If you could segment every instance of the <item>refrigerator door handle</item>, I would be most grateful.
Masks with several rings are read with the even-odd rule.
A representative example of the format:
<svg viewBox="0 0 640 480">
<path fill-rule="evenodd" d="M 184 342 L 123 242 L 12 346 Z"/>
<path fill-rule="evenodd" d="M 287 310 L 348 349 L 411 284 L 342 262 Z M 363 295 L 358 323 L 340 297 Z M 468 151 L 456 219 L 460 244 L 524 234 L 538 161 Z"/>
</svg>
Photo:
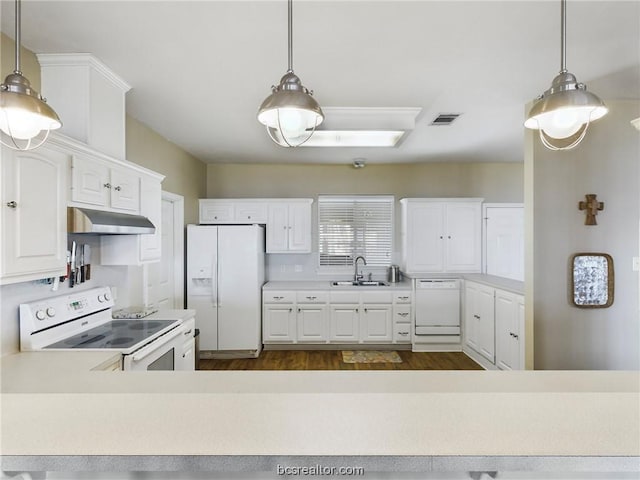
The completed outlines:
<svg viewBox="0 0 640 480">
<path fill-rule="evenodd" d="M 216 298 L 217 304 L 215 305 L 219 308 L 222 307 L 219 292 L 218 283 L 218 279 L 222 272 L 222 258 L 218 258 L 217 261 L 216 283 Z"/>
<path fill-rule="evenodd" d="M 218 297 L 217 299 L 218 292 L 217 294 L 218 288 L 218 262 L 214 258 L 213 265 L 213 276 L 214 280 L 212 286 L 212 292 L 211 290 L 212 300 L 213 306 L 216 307 L 218 306 Z"/>
</svg>

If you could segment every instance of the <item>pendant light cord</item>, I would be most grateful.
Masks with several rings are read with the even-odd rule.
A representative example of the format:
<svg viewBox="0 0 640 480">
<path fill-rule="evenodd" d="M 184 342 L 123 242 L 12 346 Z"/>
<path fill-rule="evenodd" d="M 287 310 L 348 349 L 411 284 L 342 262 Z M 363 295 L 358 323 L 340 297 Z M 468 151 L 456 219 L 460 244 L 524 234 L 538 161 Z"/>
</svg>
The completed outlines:
<svg viewBox="0 0 640 480">
<path fill-rule="evenodd" d="M 293 0 L 288 0 L 288 71 L 293 73 Z"/>
<path fill-rule="evenodd" d="M 21 40 L 21 33 L 20 29 L 21 23 L 21 5 L 20 0 L 15 0 L 15 10 L 16 8 L 15 17 L 15 68 L 14 73 L 21 74 L 20 68 L 21 66 L 20 50 Z"/>
<path fill-rule="evenodd" d="M 566 64 L 566 0 L 561 0 L 561 68 L 560 73 L 567 73 Z"/>
</svg>

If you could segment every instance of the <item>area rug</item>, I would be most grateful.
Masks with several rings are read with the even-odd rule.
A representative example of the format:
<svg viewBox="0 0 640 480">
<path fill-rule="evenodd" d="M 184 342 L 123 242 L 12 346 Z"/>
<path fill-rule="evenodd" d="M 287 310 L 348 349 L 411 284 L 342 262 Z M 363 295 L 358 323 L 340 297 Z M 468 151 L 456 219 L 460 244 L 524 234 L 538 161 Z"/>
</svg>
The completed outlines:
<svg viewBox="0 0 640 480">
<path fill-rule="evenodd" d="M 383 351 L 366 350 L 362 351 L 342 351 L 343 363 L 402 363 L 402 359 L 396 351 Z"/>
</svg>

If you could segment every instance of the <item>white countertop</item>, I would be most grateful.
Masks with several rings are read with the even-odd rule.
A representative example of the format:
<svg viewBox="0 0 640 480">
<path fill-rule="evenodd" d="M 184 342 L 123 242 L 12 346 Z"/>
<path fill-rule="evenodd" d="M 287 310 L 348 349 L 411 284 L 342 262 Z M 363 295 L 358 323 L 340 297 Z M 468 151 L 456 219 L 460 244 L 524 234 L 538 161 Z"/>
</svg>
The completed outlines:
<svg viewBox="0 0 640 480">
<path fill-rule="evenodd" d="M 363 290 L 385 291 L 394 290 L 411 290 L 412 286 L 410 281 L 404 281 L 396 283 L 384 282 L 389 284 L 385 286 L 351 286 L 347 285 L 333 286 L 331 281 L 269 281 L 263 286 L 263 290 L 325 290 L 329 291 L 350 290 L 360 291 Z"/>
<path fill-rule="evenodd" d="M 153 320 L 176 320 L 185 321 L 195 316 L 196 311 L 192 309 L 171 309 L 169 310 L 160 310 L 157 312 L 146 317 L 144 319 Z"/>
<path fill-rule="evenodd" d="M 66 352 L 27 352 L 2 358 L 2 452 L 4 456 L 117 455 L 288 455 L 557 456 L 640 457 L 640 379 L 637 372 L 563 372 L 363 371 L 301 372 L 291 371 L 99 372 L 87 370 L 106 359 L 96 356 L 79 361 Z"/>
</svg>

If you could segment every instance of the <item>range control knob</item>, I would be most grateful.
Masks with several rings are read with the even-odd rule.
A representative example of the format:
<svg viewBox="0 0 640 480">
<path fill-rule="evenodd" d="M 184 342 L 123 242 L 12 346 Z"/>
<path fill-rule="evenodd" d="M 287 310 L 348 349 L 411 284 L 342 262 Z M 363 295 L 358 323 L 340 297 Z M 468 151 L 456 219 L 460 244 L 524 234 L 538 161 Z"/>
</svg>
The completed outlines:
<svg viewBox="0 0 640 480">
<path fill-rule="evenodd" d="M 99 295 L 98 296 L 97 298 L 100 303 L 102 303 L 106 301 L 105 295 L 101 295 L 103 294 Z"/>
<path fill-rule="evenodd" d="M 105 301 L 109 301 L 111 298 L 109 294 L 107 293 L 104 294 L 104 299 Z"/>
<path fill-rule="evenodd" d="M 35 315 L 38 320 L 43 320 L 46 318 L 45 313 L 43 310 L 38 310 Z"/>
<path fill-rule="evenodd" d="M 47 307 L 46 314 L 50 317 L 54 317 L 56 314 L 56 312 L 54 308 L 50 307 L 48 309 Z"/>
</svg>

